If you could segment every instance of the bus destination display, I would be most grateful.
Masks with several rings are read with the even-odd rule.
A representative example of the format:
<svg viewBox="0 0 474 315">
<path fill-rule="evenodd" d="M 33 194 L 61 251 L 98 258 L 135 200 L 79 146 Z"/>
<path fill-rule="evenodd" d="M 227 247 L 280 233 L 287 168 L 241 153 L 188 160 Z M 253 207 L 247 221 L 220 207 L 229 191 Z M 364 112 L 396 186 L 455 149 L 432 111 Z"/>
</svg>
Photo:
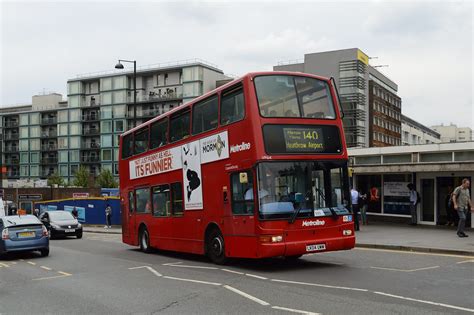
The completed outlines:
<svg viewBox="0 0 474 315">
<path fill-rule="evenodd" d="M 285 147 L 288 152 L 323 152 L 325 148 L 324 147 L 324 139 L 321 128 L 283 128 L 283 132 L 285 141 Z"/>
<path fill-rule="evenodd" d="M 337 126 L 324 126 L 280 125 L 264 125 L 263 132 L 265 144 L 265 149 L 268 154 L 342 154 L 342 145 L 339 131 Z"/>
</svg>

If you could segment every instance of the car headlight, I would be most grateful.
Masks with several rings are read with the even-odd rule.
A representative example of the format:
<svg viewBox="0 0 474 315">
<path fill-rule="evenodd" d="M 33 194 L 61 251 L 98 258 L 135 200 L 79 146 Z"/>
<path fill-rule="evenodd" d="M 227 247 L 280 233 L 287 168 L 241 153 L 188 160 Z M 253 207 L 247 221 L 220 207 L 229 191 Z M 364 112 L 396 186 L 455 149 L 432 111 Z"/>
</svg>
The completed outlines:
<svg viewBox="0 0 474 315">
<path fill-rule="evenodd" d="M 79 228 L 81 228 L 82 227 L 81 223 L 78 223 L 77 226 Z"/>
</svg>

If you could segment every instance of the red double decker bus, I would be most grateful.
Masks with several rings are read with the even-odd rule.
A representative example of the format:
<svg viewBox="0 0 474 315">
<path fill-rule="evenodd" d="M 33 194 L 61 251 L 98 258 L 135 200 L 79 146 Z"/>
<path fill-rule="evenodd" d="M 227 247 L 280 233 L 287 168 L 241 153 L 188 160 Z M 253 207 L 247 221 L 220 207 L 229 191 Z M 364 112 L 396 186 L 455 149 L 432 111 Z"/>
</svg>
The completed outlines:
<svg viewBox="0 0 474 315">
<path fill-rule="evenodd" d="M 347 164 L 348 159 L 337 92 L 333 80 L 308 74 L 288 72 L 261 72 L 248 74 L 126 132 L 120 138 L 120 157 L 119 168 L 122 205 L 122 224 L 123 242 L 140 247 L 146 253 L 152 248 L 208 255 L 216 263 L 223 263 L 228 257 L 259 258 L 279 256 L 297 257 L 307 253 L 352 249 L 355 244 L 353 218 L 349 211 L 349 194 Z"/>
</svg>

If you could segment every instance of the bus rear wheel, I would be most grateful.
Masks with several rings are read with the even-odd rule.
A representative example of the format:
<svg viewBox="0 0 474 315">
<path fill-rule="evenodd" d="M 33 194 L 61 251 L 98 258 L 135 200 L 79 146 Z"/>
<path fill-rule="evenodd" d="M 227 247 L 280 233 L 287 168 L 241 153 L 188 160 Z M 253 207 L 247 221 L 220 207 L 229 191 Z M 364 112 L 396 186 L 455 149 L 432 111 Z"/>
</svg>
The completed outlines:
<svg viewBox="0 0 474 315">
<path fill-rule="evenodd" d="M 149 244 L 149 233 L 147 229 L 146 228 L 142 228 L 140 232 L 139 239 L 140 247 L 141 251 L 146 252 L 144 253 L 149 253 L 151 252 L 151 248 Z"/>
<path fill-rule="evenodd" d="M 226 263 L 227 259 L 225 255 L 225 246 L 224 239 L 221 232 L 217 229 L 214 229 L 209 235 L 206 242 L 207 251 L 207 255 L 210 259 L 213 262 L 220 265 Z"/>
</svg>

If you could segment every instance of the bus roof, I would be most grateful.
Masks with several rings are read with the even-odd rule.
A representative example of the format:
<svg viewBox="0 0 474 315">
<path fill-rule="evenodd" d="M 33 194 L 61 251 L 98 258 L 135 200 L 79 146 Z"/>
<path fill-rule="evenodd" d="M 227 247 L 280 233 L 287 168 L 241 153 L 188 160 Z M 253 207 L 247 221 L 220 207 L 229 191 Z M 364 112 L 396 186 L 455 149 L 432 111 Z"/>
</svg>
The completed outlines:
<svg viewBox="0 0 474 315">
<path fill-rule="evenodd" d="M 121 134 L 120 137 L 127 135 L 134 132 L 163 118 L 173 114 L 173 113 L 178 112 L 187 107 L 189 107 L 195 103 L 200 101 L 216 93 L 226 89 L 243 81 L 248 78 L 253 78 L 257 76 L 266 75 L 294 75 L 310 77 L 325 81 L 329 81 L 329 78 L 301 72 L 279 71 L 264 71 L 260 72 L 252 72 L 248 73 L 237 79 L 235 79 L 223 85 L 200 96 L 187 103 L 183 104 L 147 121 Z"/>
</svg>

